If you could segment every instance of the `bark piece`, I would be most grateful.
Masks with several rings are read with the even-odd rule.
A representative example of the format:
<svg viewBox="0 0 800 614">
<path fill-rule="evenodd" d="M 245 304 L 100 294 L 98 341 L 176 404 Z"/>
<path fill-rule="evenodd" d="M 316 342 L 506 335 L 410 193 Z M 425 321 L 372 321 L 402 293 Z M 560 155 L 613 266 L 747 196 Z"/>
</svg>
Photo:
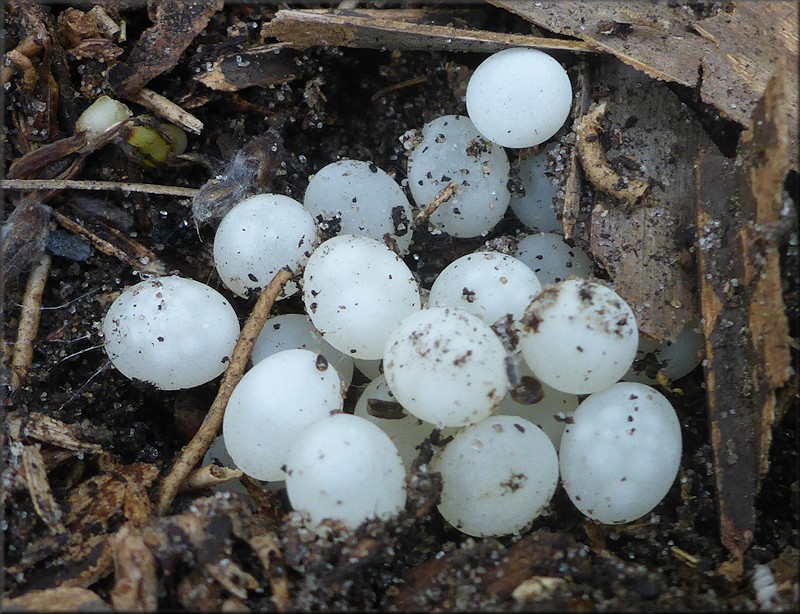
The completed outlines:
<svg viewBox="0 0 800 614">
<path fill-rule="evenodd" d="M 219 91 L 235 91 L 254 86 L 264 87 L 287 82 L 297 79 L 302 75 L 302 68 L 295 63 L 298 53 L 283 43 L 254 47 L 224 54 L 212 63 L 211 70 L 200 74 L 194 78 L 211 89 Z"/>
<path fill-rule="evenodd" d="M 135 94 L 152 79 L 171 70 L 177 63 L 181 55 L 198 34 L 205 29 L 212 16 L 223 8 L 223 0 L 214 0 L 207 2 L 192 0 L 169 0 L 156 5 L 155 12 L 154 25 L 145 31 L 136 42 L 126 61 L 117 64 L 110 70 L 109 79 L 113 87 L 122 95 Z"/>
<path fill-rule="evenodd" d="M 112 612 L 112 608 L 95 593 L 85 588 L 72 587 L 29 591 L 24 595 L 14 598 L 4 600 L 3 611 L 8 613 L 15 612 Z"/>
<path fill-rule="evenodd" d="M 142 612 L 155 612 L 158 606 L 158 589 L 157 568 L 155 560 L 145 543 L 140 531 L 126 523 L 111 539 L 111 545 L 114 561 L 115 583 L 110 595 L 115 611 Z"/>
<path fill-rule="evenodd" d="M 34 445 L 26 445 L 23 450 L 22 460 L 29 492 L 37 515 L 42 519 L 53 534 L 63 533 L 65 529 L 62 520 L 62 513 L 53 496 L 47 476 L 45 463 L 39 449 Z"/>
<path fill-rule="evenodd" d="M 721 541 L 735 561 L 740 561 L 752 541 L 756 524 L 755 498 L 768 465 L 768 455 L 776 404 L 776 390 L 791 377 L 788 323 L 782 298 L 778 249 L 781 242 L 782 185 L 790 166 L 789 137 L 785 108 L 784 75 L 780 67 L 769 83 L 753 117 L 754 128 L 743 135 L 735 162 L 708 153 L 699 158 L 696 175 L 698 195 L 697 233 L 703 329 L 706 340 L 706 385 L 712 444 L 714 454 Z"/>
<path fill-rule="evenodd" d="M 510 47 L 526 47 L 577 52 L 588 52 L 598 50 L 595 46 L 579 41 L 548 38 L 528 35 L 500 33 L 483 30 L 470 30 L 449 26 L 431 25 L 409 21 L 410 11 L 374 10 L 296 10 L 284 9 L 277 12 L 273 20 L 264 26 L 264 33 L 301 50 L 320 45 L 375 49 L 422 50 L 492 53 Z M 420 19 L 428 14 L 421 10 L 417 15 Z"/>
</svg>

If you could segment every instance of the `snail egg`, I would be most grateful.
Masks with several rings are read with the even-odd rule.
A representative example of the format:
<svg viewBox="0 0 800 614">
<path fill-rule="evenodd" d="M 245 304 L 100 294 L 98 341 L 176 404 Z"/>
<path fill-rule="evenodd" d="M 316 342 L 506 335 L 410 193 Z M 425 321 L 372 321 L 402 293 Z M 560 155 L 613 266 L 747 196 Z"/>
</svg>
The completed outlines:
<svg viewBox="0 0 800 614">
<path fill-rule="evenodd" d="M 310 179 L 303 202 L 306 209 L 322 223 L 335 224 L 338 219 L 341 234 L 364 235 L 380 241 L 384 241 L 384 235 L 389 234 L 403 253 L 408 251 L 412 236 L 411 224 L 412 212 L 406 195 L 397 183 L 384 171 L 371 163 L 353 160 L 343 160 L 325 166 Z"/>
<path fill-rule="evenodd" d="M 536 276 L 527 265 L 513 257 L 496 252 L 477 252 L 459 258 L 443 269 L 432 285 L 427 303 L 432 307 L 457 307 L 480 318 L 490 325 L 510 313 L 514 320 L 520 320 L 532 299 L 541 291 L 541 284 Z"/>
<path fill-rule="evenodd" d="M 525 237 L 518 243 L 515 257 L 529 266 L 534 272 L 542 284 L 550 284 L 565 280 L 571 275 L 577 277 L 586 278 L 592 275 L 593 266 L 591 258 L 580 247 L 568 245 L 561 235 L 553 233 L 535 233 Z"/>
<path fill-rule="evenodd" d="M 292 507 L 307 514 L 315 525 L 327 518 L 340 521 L 350 528 L 355 528 L 368 518 L 386 519 L 400 512 L 405 505 L 406 493 L 405 484 L 406 472 L 397 449 L 388 436 L 376 425 L 363 418 L 348 414 L 337 414 L 315 422 L 296 439 L 288 455 L 286 475 L 287 494 Z"/>
<path fill-rule="evenodd" d="M 392 332 L 387 341 L 384 359 L 384 372 L 391 391 L 404 408 L 418 418 L 441 427 L 470 425 L 486 418 L 503 398 L 508 388 L 508 381 L 505 364 L 506 353 L 501 341 L 489 326 L 477 317 L 458 309 L 434 307 L 417 312 L 407 317 Z"/>
<path fill-rule="evenodd" d="M 531 303 L 523 319 L 524 331 L 519 343 L 524 359 L 535 375 L 543 382 L 561 391 L 576 394 L 587 394 L 607 388 L 619 380 L 631 366 L 638 346 L 638 327 L 632 310 L 617 293 L 600 283 L 584 280 L 569 280 L 546 286 Z"/>
<path fill-rule="evenodd" d="M 495 53 L 481 63 L 470 78 L 466 93 L 467 112 L 479 132 L 487 139 L 504 147 L 517 148 L 531 147 L 540 144 L 556 134 L 569 116 L 572 100 L 572 89 L 569 77 L 559 62 L 544 52 L 523 48 L 512 48 Z"/>
<path fill-rule="evenodd" d="M 573 415 L 573 422 L 566 427 L 560 447 L 560 468 L 563 485 L 571 500 L 584 515 L 606 524 L 630 522 L 648 513 L 666 496 L 678 472 L 682 447 L 682 438 L 679 420 L 669 401 L 655 389 L 640 383 L 620 382 L 607 389 L 590 395 L 579 406 Z"/>
<path fill-rule="evenodd" d="M 686 375 L 692 371 L 702 362 L 705 346 L 704 338 L 698 320 L 692 320 L 686 324 L 684 328 L 674 342 L 667 341 L 660 343 L 640 335 L 636 357 L 631 367 L 622 379 L 629 381 L 633 381 L 646 384 L 653 384 L 657 382 L 656 375 L 660 371 L 670 380 L 676 380 Z"/>
<path fill-rule="evenodd" d="M 237 316 L 231 305 L 220 293 L 206 285 L 191 279 L 169 276 L 142 281 L 124 291 L 112 304 L 103 321 L 106 352 L 116 368 L 129 378 L 147 381 L 162 389 L 174 390 L 194 387 L 205 383 L 220 375 L 226 368 L 240 332 Z"/>
<path fill-rule="evenodd" d="M 524 190 L 524 194 L 511 193 L 510 207 L 522 224 L 529 228 L 544 232 L 563 233 L 563 227 L 557 216 L 553 201 L 557 191 L 557 184 L 547 175 L 549 151 L 543 150 L 518 160 L 516 174 L 520 182 L 520 187 Z"/>
<path fill-rule="evenodd" d="M 322 243 L 312 255 L 306 266 L 303 277 L 303 300 L 308 314 L 315 327 L 330 344 L 341 352 L 357 358 L 374 359 L 382 357 L 386 341 L 391 332 L 403 318 L 420 309 L 420 294 L 415 278 L 405 263 L 384 244 L 368 237 L 352 235 L 340 235 Z"/>
<path fill-rule="evenodd" d="M 455 237 L 476 237 L 489 231 L 502 219 L 508 207 L 510 196 L 507 186 L 510 168 L 504 149 L 482 138 L 466 116 L 448 115 L 437 118 L 423 127 L 422 140 L 410 153 L 408 163 L 409 188 L 417 205 L 423 209 L 451 184 L 455 184 L 455 192 L 437 207 L 429 219 L 434 226 Z"/>
<path fill-rule="evenodd" d="M 518 532 L 540 515 L 553 496 L 558 480 L 558 458 L 550 439 L 534 424 L 517 416 L 493 416 L 459 431 L 431 463 L 431 470 L 441 472 L 443 486 L 439 511 L 450 524 L 464 533 L 477 537 L 498 536 Z"/>
<path fill-rule="evenodd" d="M 255 343 L 252 354 L 252 360 L 255 365 L 269 356 L 281 351 L 289 349 L 306 349 L 323 356 L 337 370 L 344 390 L 348 388 L 351 382 L 353 374 L 353 360 L 334 348 L 320 336 L 309 319 L 305 314 L 283 314 L 267 319 L 261 332 Z"/>
<path fill-rule="evenodd" d="M 276 353 L 264 359 L 247 372 L 234 389 L 227 406 L 223 421 L 223 435 L 228 452 L 238 468 L 251 477 L 261 480 L 282 480 L 286 477 L 281 468 L 286 462 L 289 448 L 300 433 L 317 420 L 343 408 L 340 380 L 335 369 L 319 359 L 320 354 L 302 349 L 291 349 Z"/>
<path fill-rule="evenodd" d="M 237 204 L 223 218 L 215 234 L 213 250 L 216 268 L 224 284 L 238 296 L 247 296 L 250 291 L 265 288 L 280 269 L 286 267 L 298 274 L 318 242 L 317 230 L 312 215 L 298 202 L 288 197 L 274 194 L 258 194 Z M 297 292 L 297 285 L 290 280 L 279 298 L 284 298 Z"/>
</svg>

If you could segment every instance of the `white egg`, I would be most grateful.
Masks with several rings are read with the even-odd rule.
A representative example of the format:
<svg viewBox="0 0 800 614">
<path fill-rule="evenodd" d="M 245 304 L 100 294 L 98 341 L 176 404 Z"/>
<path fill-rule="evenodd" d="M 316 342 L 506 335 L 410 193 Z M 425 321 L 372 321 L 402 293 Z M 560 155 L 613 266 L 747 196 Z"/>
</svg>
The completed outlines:
<svg viewBox="0 0 800 614">
<path fill-rule="evenodd" d="M 553 201 L 557 191 L 557 184 L 547 175 L 550 150 L 545 149 L 523 158 L 518 162 L 516 173 L 525 194 L 511 193 L 510 207 L 522 224 L 529 228 L 542 232 L 563 233 L 563 227 L 557 216 Z"/>
<path fill-rule="evenodd" d="M 518 243 L 515 257 L 529 266 L 542 284 L 549 284 L 565 280 L 571 275 L 576 277 L 587 278 L 592 275 L 593 266 L 591 258 L 581 248 L 567 244 L 561 235 L 553 233 L 535 233 L 525 237 Z"/>
<path fill-rule="evenodd" d="M 695 369 L 702 361 L 706 344 L 698 321 L 689 321 L 674 342 L 667 341 L 660 343 L 640 335 L 636 357 L 631 367 L 622 379 L 629 381 L 633 381 L 646 384 L 653 384 L 657 382 L 656 376 L 659 370 L 670 380 L 680 379 Z"/>
<path fill-rule="evenodd" d="M 401 252 L 407 252 L 412 238 L 411 220 L 413 216 L 408 200 L 400 186 L 384 171 L 371 163 L 353 160 L 343 160 L 325 166 L 311 178 L 306 191 L 303 203 L 306 208 L 318 221 L 332 223 L 340 222 L 340 234 L 364 235 L 383 242 L 386 233 L 393 238 Z"/>
<path fill-rule="evenodd" d="M 261 480 L 282 480 L 286 477 L 281 468 L 287 461 L 288 451 L 295 439 L 314 422 L 342 409 L 343 405 L 340 382 L 337 372 L 317 353 L 302 349 L 292 349 L 276 353 L 264 359 L 247 372 L 234 389 L 227 406 L 223 421 L 223 434 L 228 452 L 238 468 L 251 477 Z"/>
<path fill-rule="evenodd" d="M 431 433 L 434 428 L 432 424 L 423 421 L 408 412 L 399 404 L 389 388 L 384 375 L 380 375 L 369 384 L 359 398 L 354 411 L 354 415 L 367 419 L 388 435 L 397 448 L 406 468 L 410 468 L 419 453 L 419 447 L 422 443 Z"/>
<path fill-rule="evenodd" d="M 524 333 L 519 340 L 519 347 L 526 362 L 536 376 L 543 382 L 558 390 L 575 394 L 587 394 L 607 388 L 619 380 L 632 365 L 638 343 L 638 327 L 632 310 L 616 292 L 600 283 L 584 280 L 568 280 L 547 286 L 531 303 L 523 319 Z"/>
<path fill-rule="evenodd" d="M 643 384 L 622 382 L 587 397 L 573 414 L 573 422 L 566 427 L 560 447 L 560 471 L 565 490 L 578 509 L 587 516 L 606 524 L 630 522 L 650 512 L 668 493 L 679 469 L 682 447 L 681 427 L 677 416 L 668 400 L 654 389 Z"/>
<path fill-rule="evenodd" d="M 274 194 L 258 194 L 237 204 L 225 215 L 216 231 L 213 250 L 216 268 L 224 284 L 238 296 L 247 296 L 251 291 L 265 288 L 280 269 L 287 267 L 294 273 L 299 273 L 318 242 L 317 230 L 312 216 L 300 203 L 288 197 Z M 298 290 L 294 281 L 285 286 L 280 298 L 292 295 Z"/>
<path fill-rule="evenodd" d="M 105 349 L 115 367 L 129 378 L 147 381 L 162 389 L 171 390 L 195 387 L 214 379 L 226 369 L 240 332 L 238 319 L 231 305 L 219 292 L 195 280 L 171 276 L 156 278 L 140 282 L 124 291 L 112 304 L 103 321 Z"/>
<path fill-rule="evenodd" d="M 356 358 L 374 359 L 381 358 L 388 336 L 404 317 L 420 309 L 420 296 L 416 280 L 406 264 L 384 244 L 364 236 L 340 235 L 325 242 L 314 252 L 308 262 L 303 277 L 303 300 L 310 319 L 325 340 L 338 350 Z"/>
<path fill-rule="evenodd" d="M 387 519 L 404 509 L 406 496 L 405 481 L 406 473 L 400 456 L 391 440 L 380 428 L 363 418 L 347 414 L 338 414 L 314 423 L 301 434 L 294 443 L 288 457 L 286 475 L 287 494 L 293 508 L 306 513 L 315 525 L 327 518 L 340 521 L 350 528 L 355 528 L 369 518 Z"/>
<path fill-rule="evenodd" d="M 255 343 L 252 354 L 252 360 L 255 365 L 269 356 L 281 351 L 289 349 L 306 349 L 324 356 L 336 369 L 340 377 L 343 389 L 347 389 L 352 381 L 353 371 L 353 359 L 334 348 L 320 336 L 307 316 L 303 314 L 283 314 L 267 319 L 261 332 Z"/>
<path fill-rule="evenodd" d="M 540 515 L 553 496 L 558 480 L 558 458 L 550 439 L 534 424 L 517 416 L 492 416 L 480 422 L 461 430 L 432 461 L 431 470 L 441 472 L 443 484 L 439 511 L 450 524 L 464 533 L 477 537 L 498 536 L 518 532 Z"/>
<path fill-rule="evenodd" d="M 524 362 L 523 362 L 517 366 L 517 386 L 512 385 L 508 393 L 495 411 L 496 415 L 509 415 L 518 416 L 531 422 L 542 429 L 558 451 L 567 419 L 579 405 L 579 397 L 573 394 L 562 392 L 538 381 Z M 532 402 L 531 398 L 539 399 Z"/>
<path fill-rule="evenodd" d="M 457 307 L 480 318 L 490 325 L 510 314 L 513 320 L 520 320 L 532 299 L 541 291 L 541 284 L 536 276 L 527 265 L 513 257 L 496 252 L 477 252 L 459 258 L 446 267 L 437 277 L 431 288 L 427 304 L 432 307 Z"/>
<path fill-rule="evenodd" d="M 482 138 L 466 116 L 448 115 L 437 118 L 425 125 L 422 131 L 422 140 L 410 153 L 408 163 L 409 188 L 417 206 L 423 209 L 451 184 L 455 184 L 455 191 L 450 198 L 440 204 L 429 219 L 434 226 L 455 237 L 476 237 L 489 231 L 502 219 L 508 207 L 510 196 L 507 186 L 510 168 L 504 149 Z"/>
<path fill-rule="evenodd" d="M 480 133 L 489 140 L 505 147 L 518 148 L 531 147 L 547 140 L 558 132 L 569 115 L 572 102 L 572 89 L 569 77 L 559 62 L 544 52 L 525 48 L 512 48 L 495 53 L 481 63 L 470 78 L 466 93 L 466 103 L 468 114 Z"/>
<path fill-rule="evenodd" d="M 429 308 L 408 316 L 391 333 L 387 341 L 384 359 L 384 372 L 391 391 L 406 410 L 421 419 L 441 427 L 470 425 L 486 418 L 503 398 L 508 388 L 505 360 L 506 353 L 501 341 L 489 326 L 477 317 L 458 309 L 450 308 Z"/>
</svg>

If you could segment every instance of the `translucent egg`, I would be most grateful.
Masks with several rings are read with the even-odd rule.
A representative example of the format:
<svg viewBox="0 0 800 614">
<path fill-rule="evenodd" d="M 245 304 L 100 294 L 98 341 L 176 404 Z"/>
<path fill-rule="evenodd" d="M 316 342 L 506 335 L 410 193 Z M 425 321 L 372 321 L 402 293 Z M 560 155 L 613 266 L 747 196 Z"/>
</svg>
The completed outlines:
<svg viewBox="0 0 800 614">
<path fill-rule="evenodd" d="M 216 268 L 224 284 L 238 296 L 247 296 L 250 291 L 265 288 L 281 268 L 288 267 L 296 274 L 303 267 L 318 241 L 317 229 L 312 216 L 300 203 L 288 197 L 274 194 L 260 194 L 244 200 L 231 209 L 222 220 L 216 232 L 213 251 Z M 285 286 L 281 298 L 294 294 L 297 290 L 297 285 L 291 282 Z"/>
<path fill-rule="evenodd" d="M 524 363 L 518 365 L 517 374 L 518 379 L 517 386 L 513 386 L 495 411 L 496 415 L 509 415 L 518 416 L 531 422 L 541 429 L 550 439 L 557 451 L 559 448 L 567 417 L 571 415 L 579 404 L 579 397 L 573 394 L 562 392 L 538 381 L 528 366 Z"/>
<path fill-rule="evenodd" d="M 383 242 L 385 233 L 391 235 L 401 252 L 407 252 L 412 238 L 411 220 L 413 216 L 408 200 L 400 186 L 384 171 L 371 163 L 353 160 L 343 160 L 327 165 L 311 178 L 306 191 L 303 204 L 314 217 L 334 224 L 339 221 L 341 234 L 364 235 Z"/>
<path fill-rule="evenodd" d="M 276 353 L 264 359 L 247 372 L 234 389 L 226 409 L 223 421 L 223 434 L 228 452 L 238 468 L 251 477 L 261 480 L 282 480 L 286 477 L 281 468 L 287 461 L 289 448 L 298 436 L 314 422 L 342 409 L 343 405 L 340 381 L 336 370 L 325 361 L 320 361 L 317 353 L 303 349 L 292 349 Z"/>
<path fill-rule="evenodd" d="M 404 410 L 397 401 L 389 388 L 384 375 L 379 375 L 367 386 L 356 404 L 354 415 L 364 418 L 381 428 L 390 438 L 397 448 L 406 468 L 410 468 L 419 453 L 419 447 L 422 443 L 431 433 L 434 426 L 417 418 Z"/>
<path fill-rule="evenodd" d="M 489 326 L 477 317 L 458 309 L 444 308 L 429 308 L 408 316 L 391 333 L 387 341 L 384 359 L 384 372 L 391 391 L 406 410 L 421 419 L 441 427 L 470 425 L 487 417 L 502 399 L 508 388 L 505 360 L 506 353 L 501 341 Z"/>
<path fill-rule="evenodd" d="M 704 355 L 705 343 L 699 322 L 693 320 L 688 322 L 675 341 L 660 343 L 640 335 L 636 357 L 631 367 L 622 379 L 629 381 L 633 381 L 646 384 L 653 384 L 657 382 L 656 375 L 660 371 L 670 380 L 679 379 L 694 370 L 702 361 Z"/>
<path fill-rule="evenodd" d="M 575 394 L 587 394 L 607 388 L 619 380 L 632 364 L 638 343 L 638 327 L 632 310 L 616 292 L 600 283 L 584 280 L 569 280 L 546 286 L 532 302 L 523 319 L 525 330 L 519 342 L 523 357 L 535 375 L 543 382 L 558 390 Z"/>
<path fill-rule="evenodd" d="M 419 289 L 413 275 L 406 264 L 384 244 L 364 236 L 340 235 L 321 244 L 309 259 L 303 277 L 303 300 L 308 314 L 315 327 L 330 344 L 341 352 L 357 358 L 373 359 L 382 358 L 387 337 L 404 317 L 420 309 Z"/>
<path fill-rule="evenodd" d="M 482 138 L 466 116 L 447 115 L 436 119 L 425 125 L 422 131 L 422 141 L 410 152 L 408 164 L 409 189 L 417 205 L 424 210 L 449 184 L 456 184 L 455 192 L 433 212 L 429 219 L 434 226 L 455 237 L 476 237 L 489 231 L 502 219 L 508 207 L 510 196 L 507 186 L 510 168 L 504 149 Z"/>
<path fill-rule="evenodd" d="M 522 224 L 529 228 L 542 232 L 563 233 L 563 227 L 557 216 L 553 201 L 557 190 L 557 185 L 547 174 L 548 166 L 549 150 L 543 150 L 521 159 L 518 164 L 517 173 L 524 194 L 511 193 L 510 207 Z"/>
<path fill-rule="evenodd" d="M 565 280 L 571 275 L 577 277 L 586 278 L 592 275 L 593 267 L 591 258 L 580 247 L 568 245 L 561 235 L 552 233 L 535 233 L 523 238 L 518 244 L 515 257 L 529 266 L 543 285 Z"/>
<path fill-rule="evenodd" d="M 172 390 L 195 387 L 211 380 L 220 375 L 226 368 L 240 332 L 237 315 L 229 303 L 219 292 L 197 281 L 173 276 L 156 278 L 140 282 L 124 291 L 112 304 L 103 321 L 105 349 L 115 367 L 127 377 L 149 382 L 161 389 Z"/>
<path fill-rule="evenodd" d="M 513 257 L 496 252 L 477 252 L 459 258 L 443 269 L 432 285 L 427 304 L 432 307 L 455 307 L 477 316 L 490 325 L 510 314 L 515 321 L 520 319 L 533 298 L 541 291 L 541 285 L 536 276 L 527 265 Z"/>
<path fill-rule="evenodd" d="M 304 431 L 294 443 L 288 457 L 286 484 L 288 497 L 294 509 L 305 512 L 315 524 L 327 518 L 340 521 L 350 528 L 355 528 L 369 518 L 387 519 L 403 509 L 406 497 L 405 482 L 406 473 L 401 458 L 389 437 L 377 426 L 363 418 L 347 414 L 338 414 L 316 422 Z"/>
<path fill-rule="evenodd" d="M 466 93 L 466 103 L 468 114 L 480 133 L 489 140 L 505 147 L 518 148 L 531 147 L 547 140 L 558 132 L 569 115 L 572 102 L 572 89 L 569 77 L 559 62 L 544 52 L 525 48 L 512 48 L 495 53 L 481 63 L 470 78 Z"/>
<path fill-rule="evenodd" d="M 349 387 L 353 374 L 353 359 L 337 350 L 324 340 L 314 328 L 309 318 L 303 314 L 284 314 L 268 318 L 255 343 L 252 354 L 252 360 L 255 364 L 280 351 L 291 349 L 306 349 L 318 354 L 322 354 L 337 371 L 345 390 Z"/>
<path fill-rule="evenodd" d="M 606 524 L 630 522 L 650 512 L 668 493 L 679 469 L 682 447 L 682 438 L 679 420 L 669 401 L 653 388 L 639 383 L 622 382 L 587 397 L 573 414 L 573 422 L 566 427 L 560 447 L 560 468 L 563 485 L 573 503 L 585 515 Z"/>
<path fill-rule="evenodd" d="M 550 439 L 534 424 L 517 416 L 492 416 L 457 433 L 430 465 L 432 470 L 441 472 L 443 485 L 439 511 L 452 526 L 469 535 L 480 537 L 505 535 L 518 532 L 540 515 L 553 496 L 558 480 L 558 458 Z"/>
</svg>

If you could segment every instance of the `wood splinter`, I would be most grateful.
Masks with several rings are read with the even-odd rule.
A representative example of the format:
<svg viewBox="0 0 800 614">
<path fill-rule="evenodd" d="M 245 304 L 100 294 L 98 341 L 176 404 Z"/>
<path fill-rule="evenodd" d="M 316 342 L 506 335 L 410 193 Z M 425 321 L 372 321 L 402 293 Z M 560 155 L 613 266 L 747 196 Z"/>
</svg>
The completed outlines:
<svg viewBox="0 0 800 614">
<path fill-rule="evenodd" d="M 600 140 L 600 135 L 602 131 L 601 122 L 607 111 L 607 101 L 591 106 L 578 124 L 576 130 L 578 155 L 584 172 L 592 185 L 599 190 L 632 207 L 638 203 L 651 189 L 651 183 L 632 178 L 624 178 L 611 168 Z"/>
<path fill-rule="evenodd" d="M 429 219 L 439 206 L 451 198 L 456 191 L 458 186 L 456 183 L 449 183 L 426 207 L 426 208 L 415 217 L 414 222 L 417 225 Z"/>
</svg>

